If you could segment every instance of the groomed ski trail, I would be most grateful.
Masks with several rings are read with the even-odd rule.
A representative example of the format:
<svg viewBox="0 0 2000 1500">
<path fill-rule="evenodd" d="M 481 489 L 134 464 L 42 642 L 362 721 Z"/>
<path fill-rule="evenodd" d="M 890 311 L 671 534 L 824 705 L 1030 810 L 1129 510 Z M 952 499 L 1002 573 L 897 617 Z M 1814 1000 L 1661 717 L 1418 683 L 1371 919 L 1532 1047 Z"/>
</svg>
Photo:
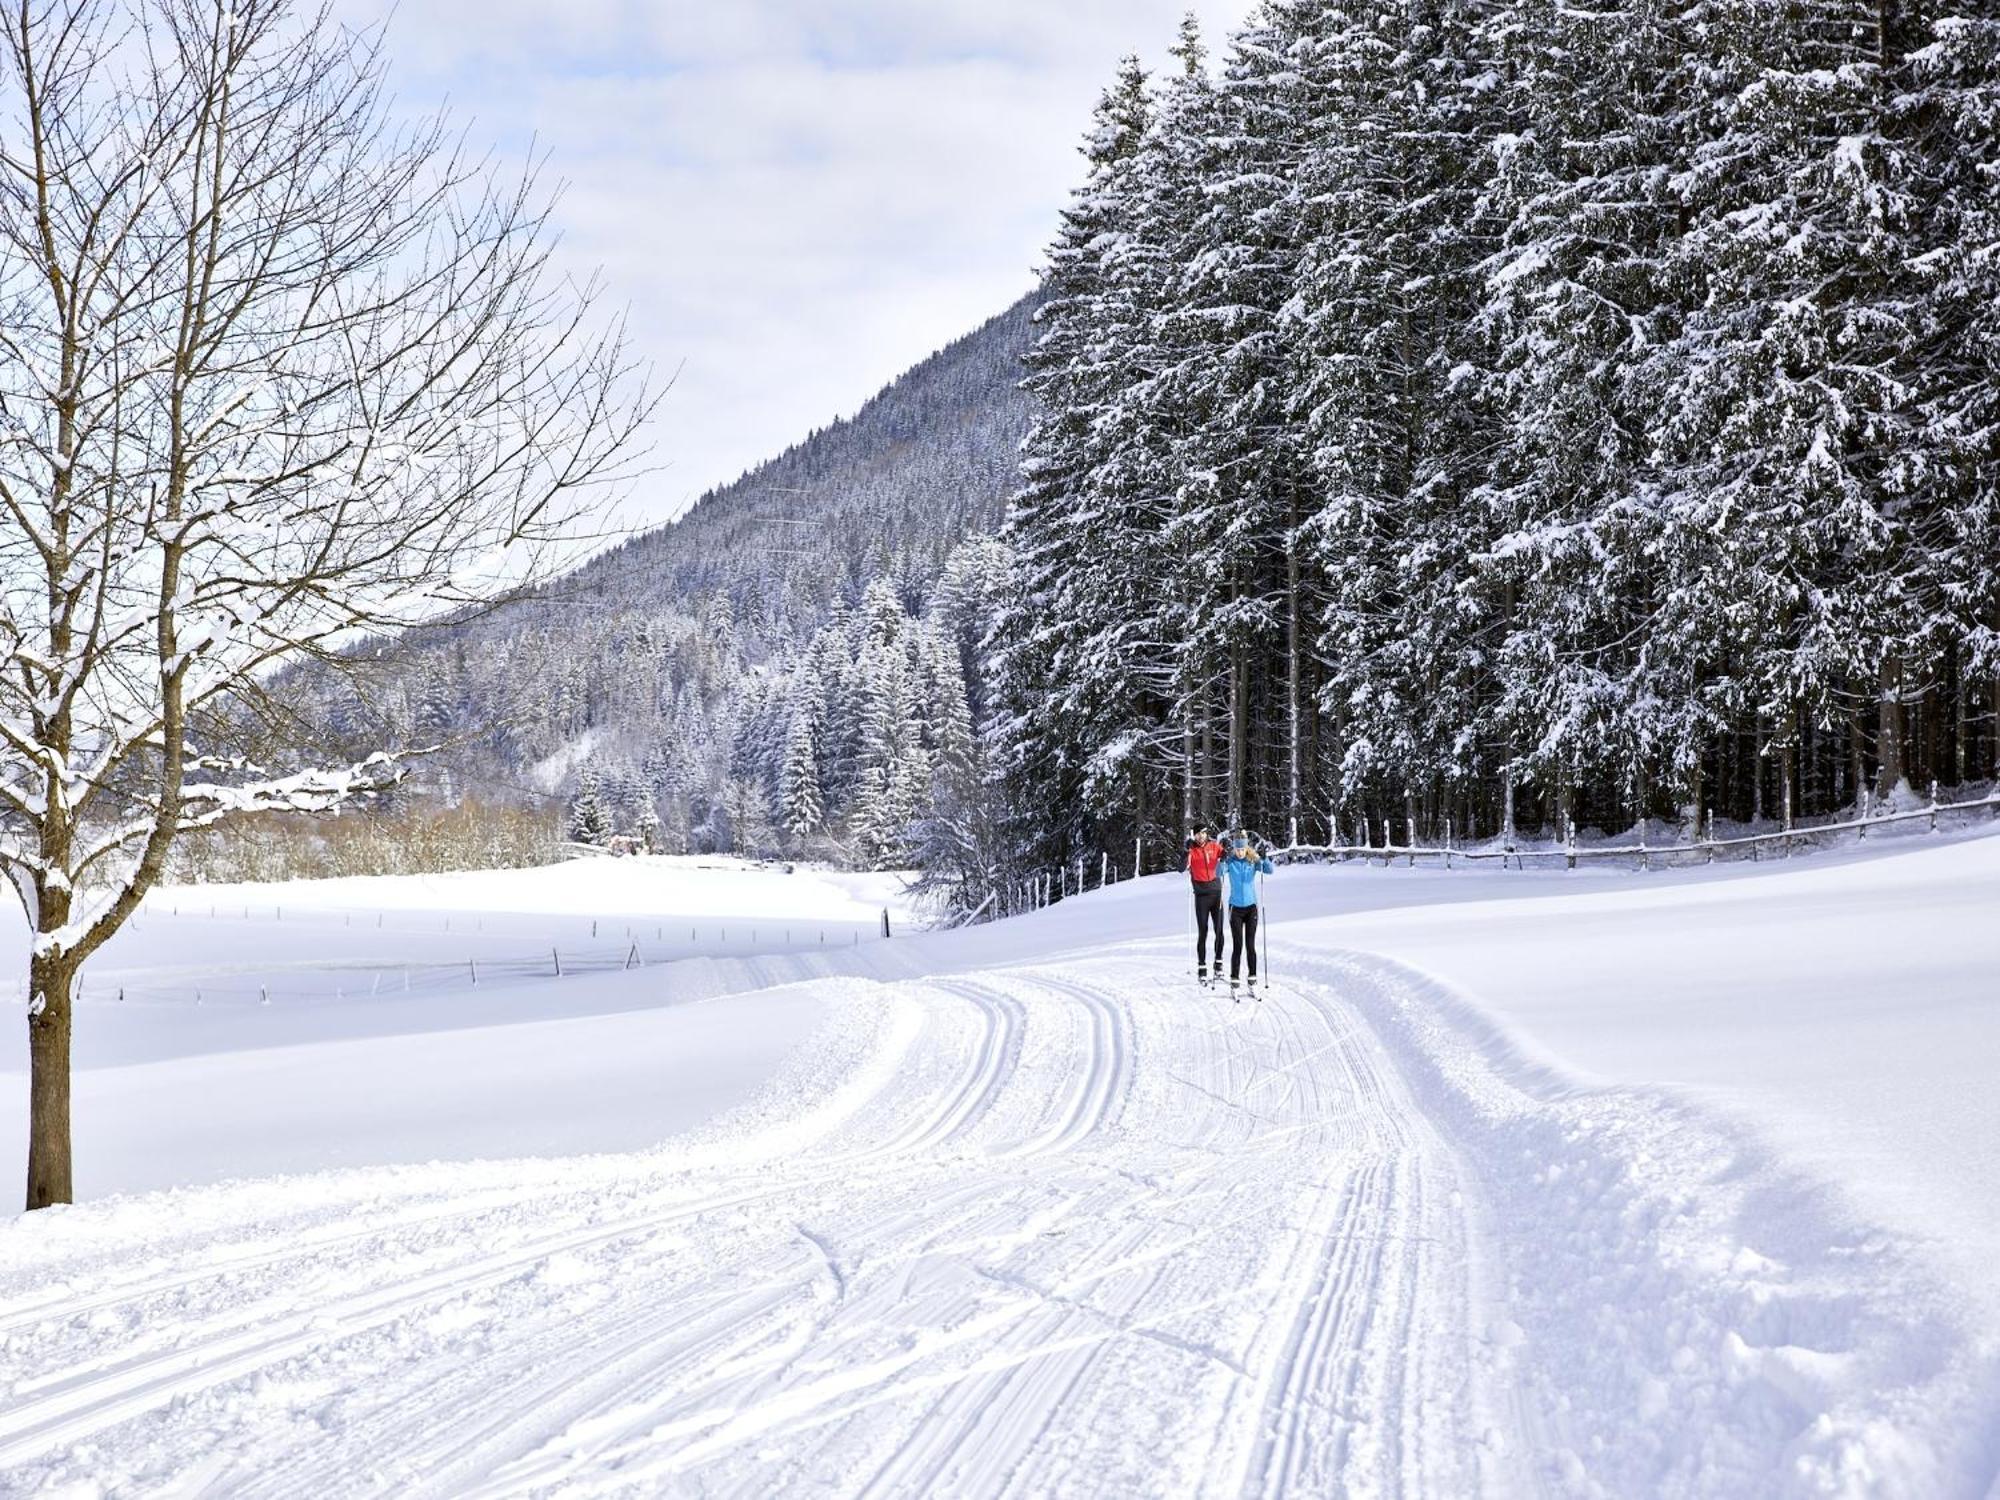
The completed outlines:
<svg viewBox="0 0 2000 1500">
<path fill-rule="evenodd" d="M 1289 982 L 1255 1006 L 1199 991 L 1158 951 L 946 979 L 845 987 L 834 1003 L 851 1055 L 751 1135 L 631 1156 L 400 1170 L 225 1187 L 69 1210 L 59 1231 L 0 1259 L 0 1494 L 29 1494 L 76 1481 L 245 1495 L 1462 1495 L 1528 1492 L 1526 1416 L 1504 1389 L 1507 1354 L 1489 1345 L 1479 1208 L 1465 1166 L 1424 1117 L 1372 1030 L 1332 987 Z"/>
</svg>

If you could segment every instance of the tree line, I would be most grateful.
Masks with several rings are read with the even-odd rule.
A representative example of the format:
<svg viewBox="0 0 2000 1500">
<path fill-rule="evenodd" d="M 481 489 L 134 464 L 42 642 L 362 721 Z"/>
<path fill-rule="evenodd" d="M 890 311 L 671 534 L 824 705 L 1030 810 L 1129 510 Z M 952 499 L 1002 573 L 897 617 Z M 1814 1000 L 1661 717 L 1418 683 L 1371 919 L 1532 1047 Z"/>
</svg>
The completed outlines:
<svg viewBox="0 0 2000 1500">
<path fill-rule="evenodd" d="M 982 739 L 1007 863 L 1050 863 L 1143 840 L 1165 862 L 1191 822 L 1241 821 L 1275 838 L 1325 840 L 1330 818 L 1473 840 L 1534 828 L 1797 816 L 1997 774 L 2000 639 L 2000 22 L 1908 0 L 1654 0 L 1359 3 L 1268 0 L 1213 65 L 1191 20 L 1159 81 L 1128 59 L 1101 101 L 1085 146 L 1087 171 L 1052 246 L 1027 384 L 1040 405 L 1004 534 L 1018 582 L 983 654 L 995 707 Z"/>
</svg>

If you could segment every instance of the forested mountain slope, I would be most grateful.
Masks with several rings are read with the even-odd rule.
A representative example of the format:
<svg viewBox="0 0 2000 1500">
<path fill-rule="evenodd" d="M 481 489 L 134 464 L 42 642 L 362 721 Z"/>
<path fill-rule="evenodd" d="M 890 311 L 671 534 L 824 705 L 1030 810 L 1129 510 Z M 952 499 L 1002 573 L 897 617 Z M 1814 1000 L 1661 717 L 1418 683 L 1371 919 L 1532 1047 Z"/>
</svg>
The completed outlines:
<svg viewBox="0 0 2000 1500">
<path fill-rule="evenodd" d="M 909 371 L 857 411 L 698 502 L 681 520 L 625 541 L 533 597 L 498 613 L 298 674 L 292 697 L 304 717 L 350 745 L 452 745 L 420 766 L 400 801 L 404 807 L 461 800 L 546 806 L 557 798 L 595 841 L 628 832 L 669 850 L 797 847 L 825 836 L 851 841 L 852 805 L 864 794 L 863 739 L 886 711 L 896 724 L 875 726 L 906 771 L 876 787 L 871 822 L 883 830 L 923 809 L 934 762 L 967 760 L 976 688 L 970 668 L 1002 556 L 990 541 L 1015 486 L 1030 402 L 1018 387 L 1035 314 L 1029 298 Z M 780 761 L 794 717 L 812 740 L 787 774 Z M 788 787 L 794 838 L 781 837 Z M 216 866 L 205 873 L 292 873 Z"/>
</svg>

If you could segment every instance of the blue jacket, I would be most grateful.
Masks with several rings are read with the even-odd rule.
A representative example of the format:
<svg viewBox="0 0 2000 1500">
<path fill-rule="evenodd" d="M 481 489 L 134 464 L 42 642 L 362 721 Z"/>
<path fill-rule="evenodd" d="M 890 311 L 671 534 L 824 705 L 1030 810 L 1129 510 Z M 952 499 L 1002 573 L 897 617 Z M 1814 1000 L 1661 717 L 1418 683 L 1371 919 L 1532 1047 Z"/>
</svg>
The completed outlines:
<svg viewBox="0 0 2000 1500">
<path fill-rule="evenodd" d="M 1223 863 L 1223 871 L 1227 879 L 1229 890 L 1229 904 L 1235 908 L 1247 908 L 1257 905 L 1256 875 L 1273 873 L 1274 867 L 1268 858 L 1243 859 L 1232 855 Z"/>
</svg>

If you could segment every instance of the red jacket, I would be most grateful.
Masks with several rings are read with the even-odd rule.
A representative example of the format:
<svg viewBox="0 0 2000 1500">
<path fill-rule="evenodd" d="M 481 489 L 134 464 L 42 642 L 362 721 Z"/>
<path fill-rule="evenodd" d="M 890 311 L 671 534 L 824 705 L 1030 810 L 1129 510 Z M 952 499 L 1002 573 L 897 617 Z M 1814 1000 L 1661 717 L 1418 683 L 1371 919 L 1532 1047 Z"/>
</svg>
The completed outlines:
<svg viewBox="0 0 2000 1500">
<path fill-rule="evenodd" d="M 1226 854 L 1225 848 L 1219 841 L 1194 844 L 1189 850 L 1187 868 L 1194 883 L 1206 885 L 1218 879 L 1218 869 Z"/>
</svg>

